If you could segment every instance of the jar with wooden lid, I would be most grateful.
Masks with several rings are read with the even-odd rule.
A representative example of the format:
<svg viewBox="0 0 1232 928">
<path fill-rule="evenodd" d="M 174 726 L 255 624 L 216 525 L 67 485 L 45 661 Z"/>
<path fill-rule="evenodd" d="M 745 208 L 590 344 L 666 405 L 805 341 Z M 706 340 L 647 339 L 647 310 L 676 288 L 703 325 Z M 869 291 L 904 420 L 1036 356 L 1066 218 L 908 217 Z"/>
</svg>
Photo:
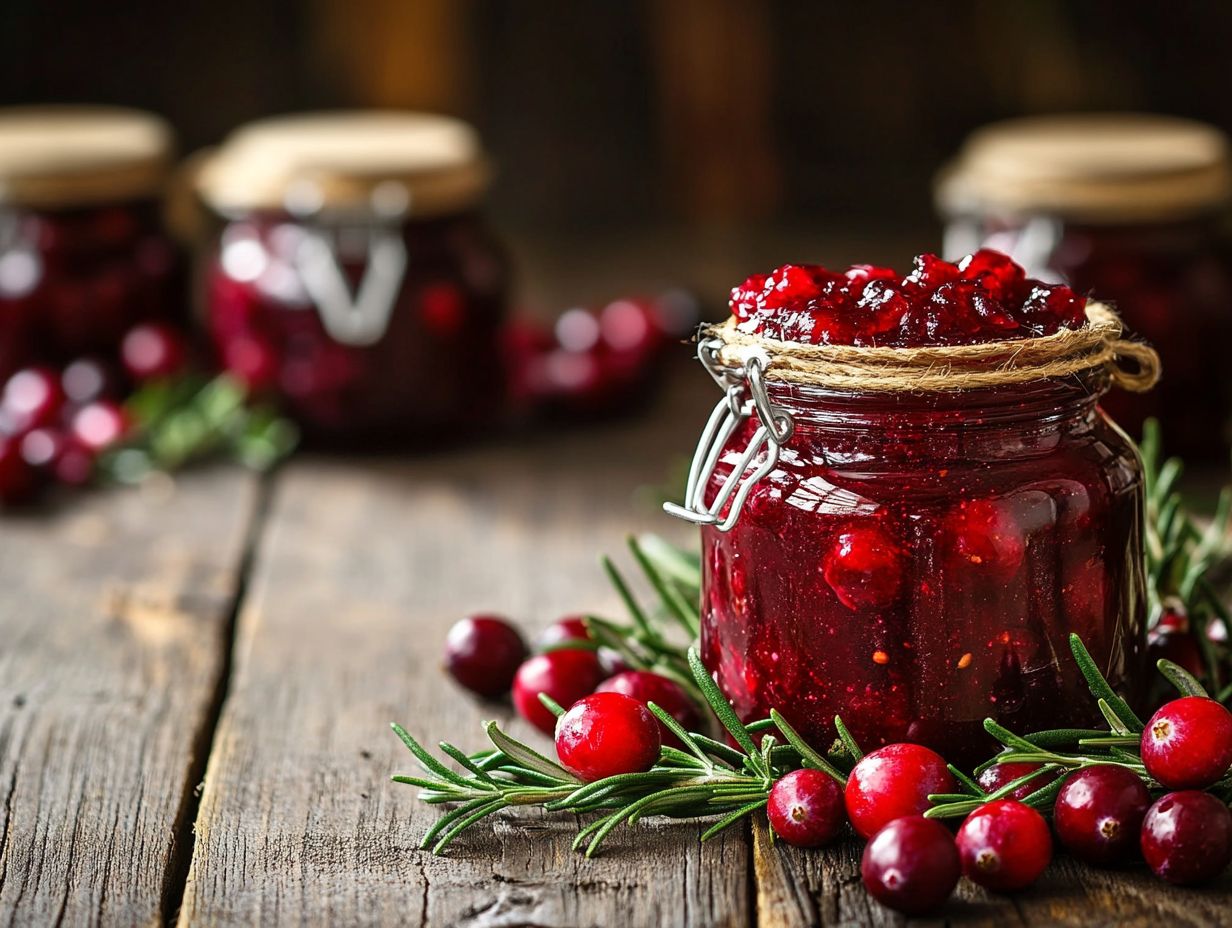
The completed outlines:
<svg viewBox="0 0 1232 928">
<path fill-rule="evenodd" d="M 162 119 L 144 112 L 108 107 L 57 106 L 0 109 L 0 377 L 31 361 L 62 362 L 83 354 L 113 353 L 126 331 L 139 321 L 182 313 L 182 280 L 177 252 L 163 230 L 161 200 L 170 169 L 173 136 Z"/>
<path fill-rule="evenodd" d="M 255 390 L 275 395 L 316 443 L 355 445 L 430 444 L 489 425 L 498 411 L 503 381 L 497 333 L 505 312 L 508 271 L 503 252 L 488 231 L 480 212 L 490 173 L 477 136 L 467 124 L 444 116 L 404 112 L 342 112 L 273 118 L 240 128 L 200 167 L 197 191 L 222 223 L 203 272 L 206 325 L 221 363 Z"/>
<path fill-rule="evenodd" d="M 1152 394 L 1109 397 L 1108 411 L 1134 435 L 1147 415 L 1161 418 L 1168 450 L 1192 458 L 1226 460 L 1232 414 L 1232 381 L 1224 374 L 1226 347 L 1232 337 L 1232 254 L 1229 249 L 1228 208 L 1232 185 L 1227 138 L 1217 128 L 1187 120 L 1153 115 L 1109 114 L 1036 117 L 993 124 L 974 133 L 937 181 L 937 205 L 946 222 L 945 251 L 953 257 L 986 246 L 1011 254 L 1032 276 L 1066 282 L 1115 305 L 1127 324 L 1157 347 L 1167 374 Z"/>
</svg>

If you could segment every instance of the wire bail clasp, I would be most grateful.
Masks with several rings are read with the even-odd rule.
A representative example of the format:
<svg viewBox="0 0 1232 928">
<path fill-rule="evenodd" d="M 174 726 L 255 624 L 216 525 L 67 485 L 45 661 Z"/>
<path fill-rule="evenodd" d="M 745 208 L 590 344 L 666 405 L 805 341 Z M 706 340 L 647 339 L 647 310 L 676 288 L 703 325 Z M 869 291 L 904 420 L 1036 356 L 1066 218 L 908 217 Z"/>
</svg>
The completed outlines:
<svg viewBox="0 0 1232 928">
<path fill-rule="evenodd" d="M 782 445 L 789 440 L 794 430 L 794 420 L 785 410 L 770 403 L 765 387 L 764 370 L 768 360 L 762 352 L 750 354 L 740 369 L 724 366 L 719 358 L 720 340 L 711 338 L 699 341 L 698 358 L 725 393 L 712 412 L 700 438 L 691 463 L 683 505 L 666 501 L 663 508 L 671 515 L 701 525 L 712 525 L 723 533 L 733 528 L 754 486 L 778 464 Z M 706 496 L 714 472 L 731 436 L 744 421 L 755 412 L 759 426 L 708 506 Z"/>
</svg>

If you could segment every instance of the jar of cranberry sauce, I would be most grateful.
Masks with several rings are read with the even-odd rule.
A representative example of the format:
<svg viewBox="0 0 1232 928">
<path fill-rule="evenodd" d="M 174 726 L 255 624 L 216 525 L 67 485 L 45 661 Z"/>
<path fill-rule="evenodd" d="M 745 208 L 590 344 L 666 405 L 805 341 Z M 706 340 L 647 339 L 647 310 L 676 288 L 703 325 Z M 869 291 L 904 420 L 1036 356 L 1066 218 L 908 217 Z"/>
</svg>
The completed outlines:
<svg viewBox="0 0 1232 928">
<path fill-rule="evenodd" d="M 1110 115 L 1031 118 L 996 124 L 976 132 L 938 181 L 938 206 L 947 220 L 945 250 L 951 257 L 985 246 L 1007 252 L 1036 277 L 1065 281 L 1114 305 L 1127 324 L 1157 347 L 1167 372 L 1158 390 L 1146 395 L 1109 397 L 1109 410 L 1135 436 L 1147 415 L 1161 418 L 1168 451 L 1192 458 L 1226 462 L 1232 421 L 1232 381 L 1224 376 L 1224 347 L 1232 338 L 1232 254 L 1228 239 L 1229 155 L 1226 137 L 1215 128 L 1185 120 L 1154 116 Z"/>
<path fill-rule="evenodd" d="M 900 740 L 924 743 L 958 764 L 986 756 L 991 743 L 981 724 L 990 716 L 1019 733 L 1066 726 L 1089 727 L 1101 721 L 1070 653 L 1069 635 L 1077 632 L 1113 685 L 1134 696 L 1144 661 L 1143 482 L 1137 451 L 1096 405 L 1113 376 L 1103 365 L 1045 368 L 998 383 L 1006 345 L 1043 346 L 1082 325 L 1083 300 L 1067 289 L 1028 280 L 1005 257 L 983 251 L 956 266 L 925 255 L 906 279 L 882 269 L 857 267 L 844 274 L 792 266 L 754 278 L 733 292 L 734 318 L 703 340 L 700 355 L 727 392 L 700 443 L 685 506 L 668 509 L 703 526 L 702 656 L 741 718 L 750 722 L 777 708 L 819 750 L 833 744 L 839 715 L 865 750 Z M 837 382 L 810 382 L 809 352 L 814 345 L 880 351 L 876 357 L 842 356 Z M 987 346 L 986 368 L 966 377 L 961 359 L 943 367 L 935 348 Z M 934 352 L 916 367 L 881 373 L 876 366 L 909 347 Z M 1008 285 L 982 287 L 980 267 L 1007 275 Z"/>
<path fill-rule="evenodd" d="M 216 245 L 203 267 L 207 327 L 222 364 L 255 390 L 276 396 L 312 440 L 337 446 L 431 444 L 488 426 L 498 412 L 503 380 L 496 335 L 506 307 L 507 263 L 478 212 L 490 175 L 474 131 L 456 119 L 417 113 L 355 112 L 277 118 L 242 127 L 203 165 L 197 184 L 204 200 L 223 220 Z"/>
<path fill-rule="evenodd" d="M 114 107 L 12 107 L 0 110 L 0 380 L 30 361 L 61 363 L 86 353 L 113 353 L 127 330 L 141 320 L 183 313 L 182 277 L 176 252 L 163 230 L 160 203 L 171 160 L 171 132 L 157 116 Z"/>
</svg>

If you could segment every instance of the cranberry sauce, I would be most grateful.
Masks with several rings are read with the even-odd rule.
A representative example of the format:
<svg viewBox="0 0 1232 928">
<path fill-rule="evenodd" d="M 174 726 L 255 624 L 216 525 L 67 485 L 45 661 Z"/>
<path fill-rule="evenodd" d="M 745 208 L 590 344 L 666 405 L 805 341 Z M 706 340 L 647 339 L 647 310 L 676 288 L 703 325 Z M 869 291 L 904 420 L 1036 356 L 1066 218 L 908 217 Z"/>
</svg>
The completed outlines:
<svg viewBox="0 0 1232 928">
<path fill-rule="evenodd" d="M 1079 328 L 1084 322 L 1085 299 L 1066 287 L 1027 278 L 1022 268 L 998 252 L 983 249 L 955 264 L 928 254 L 917 256 L 912 272 L 902 277 L 892 270 L 859 264 L 842 273 L 814 265 L 785 265 L 768 274 L 753 276 L 732 291 L 731 308 L 741 330 L 787 341 L 815 344 L 896 347 L 968 344 L 1053 334 L 1061 328 Z"/>
<path fill-rule="evenodd" d="M 726 534 L 709 525 L 702 530 L 704 577 L 702 640 L 704 660 L 742 718 L 755 720 L 775 707 L 815 745 L 826 749 L 835 739 L 834 717 L 839 714 L 865 749 L 903 740 L 927 744 L 956 764 L 976 760 L 991 747 L 981 722 L 990 715 L 1017 732 L 1098 723 L 1098 713 L 1069 654 L 1068 634 L 1078 632 L 1113 685 L 1132 690 L 1143 662 L 1144 582 L 1141 570 L 1142 481 L 1136 451 L 1095 405 L 1105 383 L 1092 377 L 955 393 L 851 394 L 770 382 L 770 399 L 793 415 L 796 427 L 775 469 L 757 485 L 734 528 Z M 751 437 L 755 417 L 730 441 L 710 486 L 716 490 Z"/>
<path fill-rule="evenodd" d="M 507 271 L 504 257 L 475 215 L 463 214 L 406 222 L 402 227 L 407 256 L 405 272 L 383 336 L 371 344 L 344 344 L 330 335 L 295 266 L 295 256 L 307 229 L 283 214 L 261 213 L 231 222 L 223 231 L 219 253 L 208 266 L 208 326 L 221 363 L 253 388 L 280 397 L 286 409 L 316 442 L 380 445 L 417 441 L 430 444 L 493 421 L 503 379 L 497 343 L 497 327 L 504 313 Z M 367 270 L 366 236 L 359 235 L 360 247 L 339 257 L 354 289 Z M 346 230 L 339 231 L 340 253 L 346 248 Z M 448 433 L 423 431 L 434 426 Z"/>
<path fill-rule="evenodd" d="M 29 361 L 60 362 L 91 353 L 113 354 L 126 332 L 142 320 L 183 315 L 181 266 L 177 253 L 161 230 L 159 206 L 151 200 L 70 209 L 46 210 L 11 208 L 0 213 L 0 379 Z"/>
</svg>

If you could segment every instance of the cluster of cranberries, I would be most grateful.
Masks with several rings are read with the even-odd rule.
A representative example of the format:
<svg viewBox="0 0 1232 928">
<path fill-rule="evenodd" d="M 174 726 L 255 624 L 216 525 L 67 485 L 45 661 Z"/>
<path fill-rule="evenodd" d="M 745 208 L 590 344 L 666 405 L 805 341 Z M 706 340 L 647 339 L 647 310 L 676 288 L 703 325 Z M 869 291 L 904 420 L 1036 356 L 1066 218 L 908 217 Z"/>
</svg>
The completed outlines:
<svg viewBox="0 0 1232 928">
<path fill-rule="evenodd" d="M 130 425 L 119 399 L 130 386 L 172 376 L 183 368 L 186 358 L 185 338 L 175 329 L 161 323 L 142 323 L 131 329 L 123 338 L 117 362 L 94 357 L 79 358 L 61 369 L 45 366 L 26 367 L 11 375 L 0 390 L 0 504 L 11 505 L 26 502 L 47 485 L 81 486 L 92 478 L 96 457 L 123 439 Z"/>
<path fill-rule="evenodd" d="M 682 291 L 670 291 L 653 298 L 619 299 L 595 311 L 584 308 L 569 309 L 549 328 L 521 318 L 506 325 L 503 336 L 511 399 L 515 408 L 557 415 L 590 415 L 617 412 L 643 396 L 668 347 L 691 332 L 698 320 L 698 307 L 692 296 Z"/>
<path fill-rule="evenodd" d="M 783 340 L 810 344 L 897 347 L 968 344 L 1053 334 L 1062 328 L 1078 328 L 1085 322 L 1085 299 L 1067 287 L 1027 278 L 1023 269 L 1004 254 L 985 248 L 953 264 L 928 253 L 915 257 L 913 270 L 903 277 L 889 268 L 860 265 L 836 272 L 817 265 L 785 265 L 767 274 L 754 275 L 731 291 L 731 310 L 743 330 Z"/>
<path fill-rule="evenodd" d="M 554 734 L 561 764 L 587 782 L 616 774 L 647 770 L 658 760 L 662 744 L 679 746 L 678 740 L 645 706 L 652 701 L 688 731 L 697 731 L 702 721 L 697 707 L 678 682 L 654 672 L 628 669 L 617 655 L 596 646 L 582 617 L 561 618 L 540 636 L 538 653 L 531 654 L 519 629 L 500 616 L 480 615 L 465 618 L 450 629 L 446 644 L 445 668 L 461 686 L 484 698 L 499 698 L 511 693 L 514 707 L 527 722 L 546 734 Z M 567 711 L 560 719 L 538 698 L 542 693 Z"/>
</svg>

